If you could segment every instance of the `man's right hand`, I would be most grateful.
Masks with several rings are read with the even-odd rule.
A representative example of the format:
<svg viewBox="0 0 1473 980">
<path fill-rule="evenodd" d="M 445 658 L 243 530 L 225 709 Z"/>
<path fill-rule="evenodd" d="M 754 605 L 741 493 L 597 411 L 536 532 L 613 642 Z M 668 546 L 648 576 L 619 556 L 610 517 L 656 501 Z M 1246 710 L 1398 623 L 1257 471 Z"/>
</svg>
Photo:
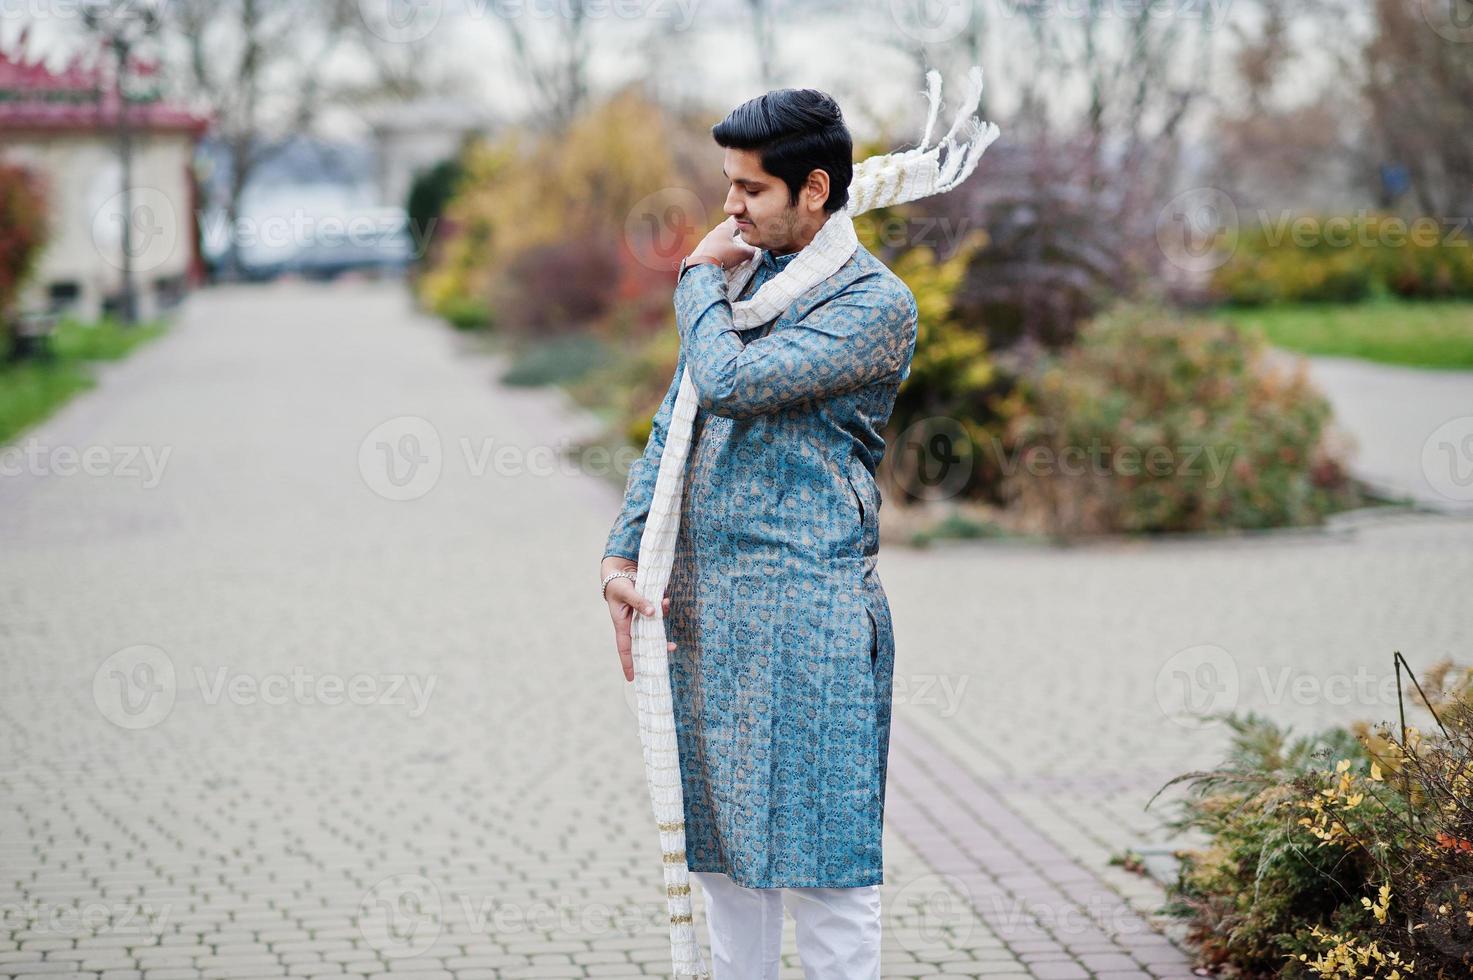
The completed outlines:
<svg viewBox="0 0 1473 980">
<path fill-rule="evenodd" d="M 613 579 L 608 584 L 606 597 L 614 630 L 617 650 L 626 681 L 632 682 L 634 678 L 631 631 L 632 618 L 637 608 L 642 615 L 651 616 L 654 611 L 653 605 L 639 594 L 631 578 L 621 576 Z M 612 555 L 601 564 L 601 578 L 616 570 L 637 568 L 636 563 Z M 667 596 L 662 599 L 662 616 L 668 614 L 671 599 Z M 667 641 L 667 651 L 674 651 L 676 644 L 672 641 Z"/>
</svg>

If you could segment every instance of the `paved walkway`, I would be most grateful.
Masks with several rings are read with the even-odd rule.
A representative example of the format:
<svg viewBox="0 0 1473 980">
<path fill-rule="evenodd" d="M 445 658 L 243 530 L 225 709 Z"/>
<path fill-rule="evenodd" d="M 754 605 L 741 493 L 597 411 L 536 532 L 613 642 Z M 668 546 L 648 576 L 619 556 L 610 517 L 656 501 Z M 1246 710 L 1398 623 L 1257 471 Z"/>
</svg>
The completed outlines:
<svg viewBox="0 0 1473 980">
<path fill-rule="evenodd" d="M 1305 356 L 1279 351 L 1279 358 L 1306 361 L 1310 378 L 1331 402 L 1340 429 L 1354 439 L 1353 473 L 1391 499 L 1406 500 L 1426 508 L 1444 512 L 1473 513 L 1473 371 L 1427 369 L 1378 364 L 1355 358 Z"/>
<path fill-rule="evenodd" d="M 591 424 L 555 394 L 498 388 L 496 361 L 461 350 L 465 339 L 413 313 L 393 286 L 224 289 L 197 297 L 174 333 L 108 370 L 101 385 L 20 442 L 0 479 L 0 799 L 0 976 L 126 980 L 222 980 L 343 973 L 392 980 L 665 975 L 668 959 L 658 860 L 633 717 L 596 587 L 598 558 L 619 494 L 587 473 L 605 462 L 592 455 L 565 469 L 552 460 Z M 1289 536 L 1253 542 L 1054 550 L 988 544 L 886 552 L 882 565 L 900 640 L 884 896 L 886 977 L 1186 977 L 1185 956 L 1152 927 L 1156 885 L 1107 864 L 1116 849 L 1161 844 L 1141 804 L 1164 778 L 1216 758 L 1223 736 L 1199 714 L 1227 698 L 1305 722 L 1389 712 L 1386 703 L 1337 707 L 1334 693 L 1363 666 L 1384 677 L 1394 647 L 1416 663 L 1468 650 L 1473 614 L 1461 600 L 1473 575 L 1473 522 L 1418 517 L 1327 536 Z M 784 977 L 799 977 L 790 923 Z"/>
</svg>

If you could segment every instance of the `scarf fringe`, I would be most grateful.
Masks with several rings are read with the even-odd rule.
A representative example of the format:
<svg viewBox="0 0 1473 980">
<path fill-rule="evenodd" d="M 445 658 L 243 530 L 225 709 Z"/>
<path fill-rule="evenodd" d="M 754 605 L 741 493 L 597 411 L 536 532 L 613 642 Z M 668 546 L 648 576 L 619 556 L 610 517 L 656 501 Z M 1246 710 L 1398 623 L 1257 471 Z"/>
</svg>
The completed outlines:
<svg viewBox="0 0 1473 980">
<path fill-rule="evenodd" d="M 854 216 L 876 208 L 905 203 L 954 189 L 974 171 L 983 153 L 1000 135 L 1000 129 L 992 122 L 985 123 L 973 115 L 979 105 L 984 85 L 982 67 L 974 65 L 969 69 L 966 95 L 944 137 L 934 146 L 930 141 L 941 104 L 942 79 L 934 68 L 927 72 L 928 116 L 919 146 L 908 150 L 870 157 L 855 167 L 850 189 L 849 213 Z"/>
</svg>

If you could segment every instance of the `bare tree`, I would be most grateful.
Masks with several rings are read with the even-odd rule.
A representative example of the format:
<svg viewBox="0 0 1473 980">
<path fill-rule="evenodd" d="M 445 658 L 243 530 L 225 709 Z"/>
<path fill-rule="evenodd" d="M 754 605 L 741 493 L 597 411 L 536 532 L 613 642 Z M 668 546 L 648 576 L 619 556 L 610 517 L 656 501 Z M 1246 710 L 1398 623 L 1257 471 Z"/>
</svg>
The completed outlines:
<svg viewBox="0 0 1473 980">
<path fill-rule="evenodd" d="M 757 55 L 760 82 L 764 89 L 772 89 L 775 84 L 776 33 L 774 20 L 776 15 L 775 0 L 745 0 L 751 17 L 754 44 Z"/>
<path fill-rule="evenodd" d="M 532 97 L 532 119 L 547 129 L 558 131 L 566 127 L 588 103 L 590 91 L 587 73 L 592 44 L 588 0 L 565 0 L 557 6 L 557 16 L 548 18 L 552 28 L 541 36 L 528 30 L 527 22 L 518 9 L 499 4 L 488 4 L 504 27 L 518 75 L 526 81 Z"/>
<path fill-rule="evenodd" d="M 1365 50 L 1365 93 L 1384 157 L 1406 169 L 1415 200 L 1424 215 L 1465 218 L 1473 213 L 1473 96 L 1473 57 L 1468 53 L 1473 31 L 1459 25 L 1467 23 L 1452 16 L 1445 22 L 1430 22 L 1416 6 L 1393 0 L 1374 0 L 1375 36 Z M 1459 6 L 1461 17 L 1473 18 L 1473 4 L 1465 0 L 1449 0 Z"/>
<path fill-rule="evenodd" d="M 212 115 L 215 133 L 226 148 L 231 161 L 225 210 L 232 230 L 240 218 L 241 197 L 254 172 L 283 146 L 285 136 L 309 130 L 331 94 L 325 73 L 330 57 L 360 23 L 355 5 L 347 0 L 320 0 L 307 6 L 290 0 L 178 0 L 163 7 L 165 52 L 176 64 L 175 76 L 185 94 Z M 226 256 L 227 272 L 238 272 L 239 257 L 235 235 L 231 233 Z"/>
</svg>

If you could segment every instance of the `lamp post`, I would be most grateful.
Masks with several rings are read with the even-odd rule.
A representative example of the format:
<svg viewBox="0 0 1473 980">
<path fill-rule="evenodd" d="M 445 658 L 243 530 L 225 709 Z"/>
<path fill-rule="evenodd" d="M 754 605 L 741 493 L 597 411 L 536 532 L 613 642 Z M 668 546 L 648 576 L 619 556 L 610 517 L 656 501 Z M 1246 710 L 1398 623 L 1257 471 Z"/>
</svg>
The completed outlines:
<svg viewBox="0 0 1473 980">
<path fill-rule="evenodd" d="M 114 84 L 117 103 L 117 142 L 122 174 L 121 273 L 120 318 L 125 325 L 133 325 L 137 319 L 136 289 L 134 285 L 132 223 L 133 216 L 132 159 L 132 133 L 128 110 L 129 102 L 125 81 L 130 56 L 134 46 L 158 29 L 158 18 L 155 12 L 145 5 L 135 10 L 134 5 L 91 2 L 83 10 L 84 22 L 91 31 L 101 38 L 114 55 L 116 63 Z"/>
</svg>

